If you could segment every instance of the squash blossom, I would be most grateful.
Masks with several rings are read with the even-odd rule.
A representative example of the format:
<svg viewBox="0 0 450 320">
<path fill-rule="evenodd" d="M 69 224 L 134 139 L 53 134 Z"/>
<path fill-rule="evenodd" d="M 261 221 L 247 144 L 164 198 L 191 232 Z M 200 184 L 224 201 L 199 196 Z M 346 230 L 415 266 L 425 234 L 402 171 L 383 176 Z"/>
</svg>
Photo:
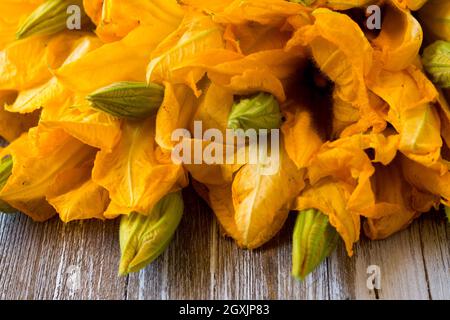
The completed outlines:
<svg viewBox="0 0 450 320">
<path fill-rule="evenodd" d="M 293 237 L 293 267 L 292 272 L 294 276 L 302 280 L 310 273 L 328 256 L 333 252 L 339 240 L 339 236 L 335 228 L 330 225 L 328 217 L 319 211 L 314 209 L 299 212 L 295 226 Z"/>
<path fill-rule="evenodd" d="M 423 56 L 423 63 L 426 70 L 431 76 L 434 83 L 443 88 L 450 88 L 450 42 L 446 41 L 437 41 L 425 49 Z"/>
<path fill-rule="evenodd" d="M 22 24 L 17 31 L 16 35 L 17 39 L 21 39 L 35 35 L 49 35 L 68 29 L 68 24 L 69 14 L 68 10 L 71 5 L 74 5 L 81 9 L 80 24 L 86 24 L 89 20 L 83 9 L 83 0 L 47 0 L 32 13 Z"/>
<path fill-rule="evenodd" d="M 167 195 L 159 201 L 148 215 L 133 213 L 122 217 L 120 225 L 120 236 L 121 258 L 119 273 L 122 275 L 138 271 L 157 258 L 166 248 L 170 242 L 181 220 L 183 214 L 184 206 L 181 192 L 176 192 Z"/>
<path fill-rule="evenodd" d="M 276 129 L 280 128 L 282 118 L 279 105 L 277 101 L 273 95 L 266 93 L 260 93 L 252 97 L 243 99 L 234 104 L 228 118 L 228 128 L 235 129 L 242 129 L 246 130 L 251 129 Z"/>
</svg>

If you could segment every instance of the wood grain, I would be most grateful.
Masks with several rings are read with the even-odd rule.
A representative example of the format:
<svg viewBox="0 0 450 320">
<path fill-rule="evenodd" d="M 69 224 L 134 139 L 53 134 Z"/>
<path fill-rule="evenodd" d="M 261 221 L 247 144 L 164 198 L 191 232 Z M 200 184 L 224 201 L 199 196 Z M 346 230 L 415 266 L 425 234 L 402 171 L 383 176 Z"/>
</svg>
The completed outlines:
<svg viewBox="0 0 450 320">
<path fill-rule="evenodd" d="M 117 276 L 119 256 L 117 221 L 102 222 L 93 221 L 64 224 L 55 219 L 42 224 L 35 223 L 22 214 L 0 215 L 0 299 L 378 299 L 450 299 L 448 225 L 440 214 L 427 215 L 409 228 L 386 240 L 373 242 L 364 239 L 356 246 L 354 258 L 348 258 L 344 247 L 340 246 L 320 267 L 303 282 L 297 281 L 290 276 L 291 254 L 291 233 L 296 216 L 291 216 L 280 234 L 264 247 L 254 251 L 241 250 L 229 239 L 222 238 L 216 221 L 208 207 L 188 188 L 184 193 L 186 204 L 186 212 L 180 227 L 167 251 L 151 265 L 137 274 L 124 277 Z M 381 273 L 381 290 L 376 292 L 366 289 L 368 265 L 379 265 Z"/>
</svg>

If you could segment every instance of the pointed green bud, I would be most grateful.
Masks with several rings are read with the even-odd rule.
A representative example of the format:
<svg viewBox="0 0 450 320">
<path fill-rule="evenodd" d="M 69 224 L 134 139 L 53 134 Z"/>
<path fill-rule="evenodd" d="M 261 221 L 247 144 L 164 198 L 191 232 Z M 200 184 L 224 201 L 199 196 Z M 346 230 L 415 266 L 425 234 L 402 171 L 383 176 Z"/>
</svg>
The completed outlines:
<svg viewBox="0 0 450 320">
<path fill-rule="evenodd" d="M 450 88 L 450 42 L 446 41 L 437 41 L 431 45 L 424 50 L 423 59 L 423 63 L 426 70 L 431 77 L 432 81 L 437 85 L 443 88 Z"/>
<path fill-rule="evenodd" d="M 30 36 L 39 35 L 50 35 L 65 30 L 78 29 L 89 23 L 89 19 L 83 9 L 83 0 L 47 0 L 34 11 L 28 17 L 20 26 L 16 34 L 17 39 L 22 39 Z"/>
<path fill-rule="evenodd" d="M 124 275 L 129 273 L 136 272 L 143 268 L 157 258 L 166 248 L 170 242 L 181 220 L 183 214 L 184 206 L 183 200 L 181 192 L 176 192 L 167 195 L 156 204 L 151 213 L 147 216 L 141 214 L 135 213 L 122 217 L 120 225 L 120 237 L 121 259 L 119 270 L 119 274 Z"/>
<path fill-rule="evenodd" d="M 276 129 L 280 128 L 282 120 L 282 116 L 280 111 L 280 107 L 277 101 L 273 95 L 266 93 L 260 93 L 249 98 L 241 100 L 233 105 L 231 112 L 228 118 L 228 128 L 235 129 L 245 129 L 243 130 L 253 129 L 257 130 L 262 129 Z"/>
<path fill-rule="evenodd" d="M 450 223 L 450 208 L 446 206 L 445 207 L 445 212 L 448 220 Z"/>
<path fill-rule="evenodd" d="M 4 187 L 12 173 L 13 163 L 12 157 L 10 156 L 6 156 L 0 160 L 0 190 Z M 0 212 L 7 213 L 13 213 L 17 212 L 17 210 L 13 208 L 8 204 L 4 201 L 0 199 Z"/>
<path fill-rule="evenodd" d="M 298 215 L 293 236 L 293 275 L 302 280 L 318 266 L 328 256 L 334 251 L 340 237 L 334 227 L 332 227 L 327 216 L 320 212 L 314 209 L 310 209 L 300 212 Z"/>
<path fill-rule="evenodd" d="M 164 97 L 164 87 L 153 83 L 148 84 L 143 82 L 118 82 L 102 88 L 87 96 L 86 99 L 90 102 L 92 107 L 120 118 L 133 119 L 141 119 L 146 118 L 156 113 L 163 101 Z"/>
</svg>

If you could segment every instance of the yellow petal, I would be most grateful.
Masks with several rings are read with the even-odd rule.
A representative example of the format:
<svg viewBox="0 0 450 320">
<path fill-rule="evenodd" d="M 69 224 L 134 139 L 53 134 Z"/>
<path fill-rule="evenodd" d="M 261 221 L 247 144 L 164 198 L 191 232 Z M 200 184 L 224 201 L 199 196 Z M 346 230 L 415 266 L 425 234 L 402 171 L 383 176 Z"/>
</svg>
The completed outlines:
<svg viewBox="0 0 450 320">
<path fill-rule="evenodd" d="M 209 201 L 210 205 L 220 224 L 223 229 L 224 234 L 238 241 L 240 237 L 234 217 L 234 211 L 232 195 L 231 189 L 231 185 L 207 185 Z"/>
<path fill-rule="evenodd" d="M 171 191 L 184 187 L 186 183 L 186 178 L 182 167 L 172 163 L 170 157 L 162 157 L 153 138 L 155 133 L 154 122 L 154 117 L 140 123 L 128 122 L 123 124 L 121 139 L 111 152 L 102 150 L 97 155 L 93 171 L 93 180 L 110 192 L 111 203 L 104 217 L 113 217 L 119 214 L 127 214 L 131 212 L 138 212 L 144 214 L 148 214 L 153 206 L 165 195 Z"/>
<path fill-rule="evenodd" d="M 417 217 L 417 213 L 414 211 L 402 211 L 402 212 L 377 219 L 367 219 L 364 224 L 364 231 L 367 236 L 368 237 L 373 240 L 384 239 L 397 232 L 409 226 L 412 221 Z"/>
<path fill-rule="evenodd" d="M 427 166 L 432 167 L 439 171 L 446 170 L 440 163 L 440 149 L 442 145 L 442 139 L 440 135 L 440 121 L 439 116 L 435 107 L 432 103 L 437 99 L 438 94 L 433 84 L 415 66 L 410 66 L 406 70 L 398 72 L 392 72 L 384 71 L 380 72 L 377 78 L 371 80 L 369 88 L 389 104 L 388 120 L 400 134 L 400 142 L 399 149 L 410 158 Z"/>
<path fill-rule="evenodd" d="M 360 118 L 359 110 L 350 103 L 346 102 L 341 99 L 335 94 L 333 96 L 333 136 L 337 137 L 341 136 L 342 132 L 351 125 L 356 123 Z"/>
<path fill-rule="evenodd" d="M 278 49 L 283 49 L 291 36 L 290 32 L 272 26 L 250 23 L 242 25 L 228 25 L 224 35 L 227 41 L 231 41 L 236 51 L 245 55 L 251 54 L 257 52 Z"/>
<path fill-rule="evenodd" d="M 331 176 L 350 185 L 356 186 L 358 180 L 368 179 L 372 175 L 374 171 L 373 165 L 364 150 L 369 147 L 365 135 L 356 135 L 351 137 L 339 139 L 333 142 L 327 142 L 322 145 L 308 168 L 308 173 L 310 180 L 313 185 L 324 177 Z"/>
<path fill-rule="evenodd" d="M 93 163 L 90 161 L 78 167 L 67 170 L 58 174 L 53 185 L 49 189 L 47 193 L 47 201 L 55 208 L 59 215 L 60 219 L 64 222 L 69 222 L 75 220 L 94 219 L 103 219 L 103 215 L 109 203 L 109 197 L 107 191 L 92 181 L 91 176 L 92 167 Z"/>
<path fill-rule="evenodd" d="M 62 83 L 66 87 L 76 92 L 88 94 L 99 88 L 118 81 L 145 81 L 145 68 L 149 61 L 151 52 L 159 43 L 163 39 L 173 30 L 169 29 L 161 29 L 156 25 L 154 26 L 142 26 L 137 28 L 120 41 L 110 43 L 90 52 L 81 58 L 71 63 L 66 64 L 56 71 L 56 76 Z"/>
<path fill-rule="evenodd" d="M 283 124 L 281 129 L 284 137 L 284 142 L 287 153 L 297 166 L 299 168 L 307 167 L 315 154 L 320 148 L 323 142 L 316 129 L 312 114 L 305 107 L 299 106 L 293 106 L 284 112 L 286 120 Z"/>
<path fill-rule="evenodd" d="M 422 8 L 419 12 L 420 20 L 425 30 L 430 37 L 434 40 L 441 40 L 450 41 L 450 26 L 448 22 L 450 11 L 450 2 L 446 1 L 438 0 L 428 0 L 426 4 Z"/>
<path fill-rule="evenodd" d="M 413 63 L 419 53 L 423 39 L 423 33 L 420 24 L 407 9 L 403 9 L 397 6 L 386 6 L 381 33 L 373 42 L 375 49 L 379 51 L 381 63 L 383 68 L 390 71 L 399 71 L 404 69 Z"/>
<path fill-rule="evenodd" d="M 207 51 L 224 48 L 223 31 L 222 27 L 214 23 L 210 17 L 197 14 L 189 14 L 183 20 L 178 29 L 163 41 L 159 45 L 152 55 L 152 59 L 147 69 L 147 80 L 150 81 L 160 83 L 167 81 L 173 83 L 185 83 L 189 85 L 196 91 L 195 85 L 202 77 L 205 71 L 197 68 L 192 68 L 187 74 L 183 73 L 180 75 L 174 74 L 174 71 L 198 54 Z"/>
<path fill-rule="evenodd" d="M 21 22 L 29 16 L 44 0 L 2 0 L 0 3 L 0 12 L 4 13 L 0 18 L 0 51 L 8 44 L 12 42 L 16 39 L 16 33 Z"/>
<path fill-rule="evenodd" d="M 46 127 L 55 128 L 60 128 L 72 136 L 90 146 L 98 148 L 109 153 L 118 142 L 121 134 L 121 121 L 114 117 L 106 113 L 93 109 L 83 98 L 77 97 L 69 97 L 66 101 L 61 103 L 57 108 L 48 107 L 43 110 L 40 123 Z"/>
<path fill-rule="evenodd" d="M 335 10 L 347 10 L 353 8 L 357 8 L 366 7 L 371 4 L 373 4 L 377 2 L 376 0 L 325 0 L 325 2 L 326 6 Z"/>
<path fill-rule="evenodd" d="M 85 12 L 96 25 L 100 24 L 102 15 L 103 0 L 83 0 L 83 7 Z"/>
<path fill-rule="evenodd" d="M 392 134 L 388 135 L 382 134 L 369 134 L 367 135 L 356 135 L 349 137 L 339 139 L 333 142 L 328 142 L 323 145 L 312 161 L 308 169 L 309 178 L 313 187 L 325 178 L 331 178 L 340 183 L 345 183 L 347 190 L 351 193 L 346 202 L 346 209 L 359 213 L 371 203 L 375 201 L 371 186 L 371 178 L 375 172 L 373 162 L 387 165 L 393 161 L 397 153 L 399 139 L 398 135 Z M 374 149 L 374 159 L 371 161 L 366 153 L 368 149 Z"/>
<path fill-rule="evenodd" d="M 47 108 L 58 109 L 60 105 L 67 104 L 69 100 L 73 100 L 74 93 L 63 86 L 64 85 L 53 76 L 50 80 L 38 86 L 20 92 L 14 104 L 7 107 L 7 110 L 13 112 L 28 113 L 41 108 Z M 65 36 L 65 34 L 59 36 L 60 40 L 51 45 L 56 49 L 48 51 L 54 54 L 58 53 L 58 58 L 52 59 L 61 61 L 52 63 L 57 65 L 63 61 L 61 65 L 66 65 L 79 59 L 91 51 L 97 48 L 101 45 L 98 39 L 90 35 L 79 34 L 77 33 L 73 36 Z M 65 50 L 58 49 L 61 41 Z"/>
<path fill-rule="evenodd" d="M 165 90 L 164 99 L 162 104 L 158 111 L 156 119 L 156 135 L 155 139 L 159 146 L 164 149 L 169 150 L 173 148 L 174 143 L 172 140 L 172 134 L 176 129 L 188 127 L 189 123 L 197 105 L 197 99 L 189 88 L 184 85 L 173 85 L 166 82 L 165 84 Z"/>
<path fill-rule="evenodd" d="M 299 5 L 292 2 L 280 0 L 235 0 L 227 4 L 227 6 L 223 8 L 214 8 L 218 11 L 213 12 L 215 21 L 222 23 L 230 23 L 238 25 L 246 23 L 250 21 L 259 23 L 265 25 L 278 26 L 282 26 L 285 21 L 288 17 L 306 14 L 309 10 L 304 6 Z"/>
<path fill-rule="evenodd" d="M 0 91 L 0 136 L 10 142 L 21 136 L 21 134 L 27 131 L 32 127 L 36 126 L 39 120 L 39 113 L 34 113 L 27 115 L 21 115 L 15 114 L 5 110 L 5 105 L 12 103 L 16 97 L 16 93 L 12 91 Z"/>
<path fill-rule="evenodd" d="M 17 41 L 6 46 L 4 50 L 0 52 L 0 89 L 9 90 L 22 90 L 27 89 L 44 82 L 50 79 L 51 75 L 45 58 L 46 46 L 48 42 L 48 37 L 32 37 Z"/>
<path fill-rule="evenodd" d="M 186 161 L 183 161 L 183 166 L 195 180 L 208 186 L 212 186 L 230 184 L 233 180 L 234 175 L 241 167 L 247 163 L 249 159 L 248 154 L 248 148 L 234 145 L 228 141 L 220 142 L 213 142 L 196 138 L 192 139 L 184 138 L 179 142 L 183 149 L 183 158 L 186 152 L 191 152 L 190 158 Z M 203 155 L 207 149 L 220 150 L 224 158 L 224 164 L 220 160 L 219 163 L 208 161 L 208 157 Z M 198 154 L 197 150 L 203 151 Z"/>
<path fill-rule="evenodd" d="M 251 249 L 256 248 L 262 245 L 272 238 L 282 227 L 287 217 L 293 201 L 295 197 L 304 188 L 304 171 L 298 169 L 290 159 L 282 148 L 280 156 L 280 165 L 278 170 L 275 174 L 269 175 L 264 175 L 261 170 L 262 168 L 260 164 L 248 164 L 241 168 L 235 177 L 232 186 L 232 196 L 235 213 L 234 217 L 239 236 L 237 240 L 240 246 Z"/>
<path fill-rule="evenodd" d="M 402 170 L 403 165 L 402 161 L 398 161 L 386 167 L 377 165 L 375 174 L 372 179 L 372 185 L 374 196 L 374 200 L 371 204 L 367 203 L 368 207 L 364 208 L 362 214 L 369 218 L 364 222 L 364 230 L 366 235 L 371 239 L 383 239 L 407 227 L 420 213 L 429 211 L 431 207 L 439 204 L 439 199 L 430 194 L 420 192 L 408 183 L 404 178 Z"/>
<path fill-rule="evenodd" d="M 207 69 L 208 77 L 215 83 L 232 91 L 236 94 L 243 95 L 250 94 L 261 91 L 271 93 L 282 103 L 286 98 L 282 81 L 291 78 L 301 66 L 305 64 L 306 59 L 303 51 L 295 50 L 274 49 L 270 50 L 261 51 L 245 56 L 240 56 L 230 57 L 229 61 L 223 61 L 215 65 L 209 64 L 206 56 L 201 60 L 201 65 Z"/>
<path fill-rule="evenodd" d="M 405 157 L 402 157 L 401 160 L 403 173 L 407 181 L 416 188 L 420 191 L 429 193 L 440 197 L 445 204 L 449 205 L 450 195 L 450 172 L 447 171 L 442 175 L 439 173 Z"/>
<path fill-rule="evenodd" d="M 202 123 L 203 130 L 212 129 L 218 129 L 224 134 L 227 128 L 228 117 L 234 102 L 233 93 L 229 90 L 213 83 L 209 82 L 204 90 L 203 88 L 204 93 L 201 98 L 195 114 L 193 118 L 194 121 L 201 121 Z M 193 128 L 191 125 L 191 132 L 193 132 Z"/>
<path fill-rule="evenodd" d="M 396 2 L 403 7 L 406 7 L 413 11 L 419 10 L 428 0 L 394 0 L 394 2 Z"/>
<path fill-rule="evenodd" d="M 87 5 L 87 11 L 97 25 L 96 33 L 103 41 L 110 42 L 119 40 L 141 25 L 148 26 L 153 26 L 158 25 L 159 30 L 173 29 L 177 27 L 183 16 L 183 11 L 176 0 L 154 0 L 150 1 L 142 0 L 129 0 L 125 1 L 119 0 L 106 0 L 102 1 L 94 1 L 94 3 L 88 3 L 91 1 L 84 1 Z"/>
<path fill-rule="evenodd" d="M 438 110 L 441 122 L 441 135 L 447 146 L 450 146 L 450 107 L 442 91 L 440 91 L 439 94 L 437 106 L 438 106 Z"/>
</svg>

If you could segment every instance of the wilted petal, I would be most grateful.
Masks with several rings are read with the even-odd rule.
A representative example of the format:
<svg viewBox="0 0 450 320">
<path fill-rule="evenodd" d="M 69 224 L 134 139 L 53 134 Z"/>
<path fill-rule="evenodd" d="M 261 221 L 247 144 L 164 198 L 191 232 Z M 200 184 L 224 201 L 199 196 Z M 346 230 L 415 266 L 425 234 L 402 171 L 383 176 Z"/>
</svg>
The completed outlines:
<svg viewBox="0 0 450 320">
<path fill-rule="evenodd" d="M 239 237 L 237 240 L 239 245 L 246 248 L 256 248 L 262 245 L 272 238 L 282 227 L 287 217 L 293 201 L 295 197 L 304 188 L 304 171 L 297 168 L 287 155 L 285 151 L 281 149 L 280 160 L 280 166 L 277 172 L 271 175 L 263 175 L 261 164 L 248 164 L 241 168 L 235 177 L 232 186 L 232 196 L 235 213 L 234 215 Z"/>
<path fill-rule="evenodd" d="M 331 224 L 338 232 L 345 243 L 348 255 L 353 255 L 353 244 L 359 240 L 360 222 L 360 215 L 347 209 L 347 203 L 350 197 L 353 187 L 343 182 L 339 182 L 333 179 L 328 178 L 322 180 L 316 184 L 305 189 L 297 199 L 295 209 L 301 211 L 311 209 L 316 209 L 327 215 Z"/>
<path fill-rule="evenodd" d="M 380 59 L 383 68 L 390 71 L 399 71 L 404 69 L 413 63 L 419 53 L 423 39 L 423 32 L 420 24 L 408 10 L 393 4 L 384 8 L 385 14 L 383 18 L 383 23 L 380 35 L 372 42 L 379 55 L 378 59 Z"/>
<path fill-rule="evenodd" d="M 78 167 L 61 172 L 56 178 L 54 183 L 49 189 L 47 193 L 47 200 L 55 209 L 58 213 L 60 218 L 63 222 L 69 222 L 74 220 L 97 219 L 104 219 L 103 215 L 109 203 L 109 199 L 108 192 L 96 183 L 92 181 L 91 174 L 93 163 L 94 162 L 90 161 Z"/>
</svg>

